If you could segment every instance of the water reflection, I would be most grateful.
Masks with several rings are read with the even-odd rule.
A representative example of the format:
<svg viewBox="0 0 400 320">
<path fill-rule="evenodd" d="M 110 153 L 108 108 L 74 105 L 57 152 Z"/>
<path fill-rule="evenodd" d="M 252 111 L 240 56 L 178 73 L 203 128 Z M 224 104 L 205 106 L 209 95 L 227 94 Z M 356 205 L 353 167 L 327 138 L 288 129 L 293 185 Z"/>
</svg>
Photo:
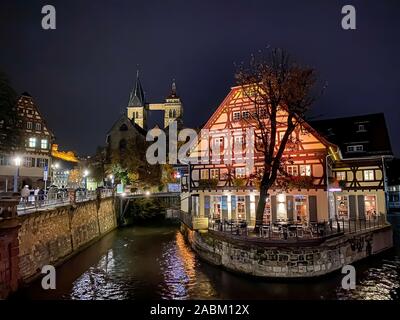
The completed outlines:
<svg viewBox="0 0 400 320">
<path fill-rule="evenodd" d="M 43 291 L 38 281 L 17 293 L 16 298 L 51 299 L 272 299 L 383 299 L 400 299 L 400 261 L 399 254 L 393 251 L 379 257 L 355 264 L 358 276 L 356 290 L 347 291 L 340 288 L 343 275 L 338 272 L 322 278 L 294 282 L 270 281 L 239 276 L 210 265 L 198 259 L 185 242 L 177 227 L 134 227 L 114 231 L 57 269 L 57 290 Z"/>
</svg>

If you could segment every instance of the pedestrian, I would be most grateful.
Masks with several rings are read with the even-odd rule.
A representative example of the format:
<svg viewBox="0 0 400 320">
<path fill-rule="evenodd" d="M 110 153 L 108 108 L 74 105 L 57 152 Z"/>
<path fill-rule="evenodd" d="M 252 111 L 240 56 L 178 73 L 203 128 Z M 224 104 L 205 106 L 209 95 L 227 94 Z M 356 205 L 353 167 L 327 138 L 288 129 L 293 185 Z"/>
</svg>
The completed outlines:
<svg viewBox="0 0 400 320">
<path fill-rule="evenodd" d="M 34 201 L 37 202 L 38 202 L 40 188 L 37 186 L 34 190 Z"/>
<path fill-rule="evenodd" d="M 23 203 L 27 204 L 30 193 L 30 190 L 28 185 L 25 185 L 23 189 L 21 191 L 21 195 Z"/>
</svg>

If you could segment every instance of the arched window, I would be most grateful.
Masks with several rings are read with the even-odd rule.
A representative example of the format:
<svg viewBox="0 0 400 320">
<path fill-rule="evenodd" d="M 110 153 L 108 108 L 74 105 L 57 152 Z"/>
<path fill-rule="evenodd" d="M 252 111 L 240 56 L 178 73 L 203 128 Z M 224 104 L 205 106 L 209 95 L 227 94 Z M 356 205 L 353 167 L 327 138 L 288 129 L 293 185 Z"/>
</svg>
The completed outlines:
<svg viewBox="0 0 400 320">
<path fill-rule="evenodd" d="M 127 125 L 126 124 L 122 124 L 119 129 L 121 131 L 127 131 L 128 129 Z"/>
<path fill-rule="evenodd" d="M 174 108 L 173 113 L 173 118 L 176 118 L 176 110 Z"/>
<path fill-rule="evenodd" d="M 169 110 L 169 118 L 172 118 L 173 117 L 172 112 L 172 110 Z"/>
</svg>

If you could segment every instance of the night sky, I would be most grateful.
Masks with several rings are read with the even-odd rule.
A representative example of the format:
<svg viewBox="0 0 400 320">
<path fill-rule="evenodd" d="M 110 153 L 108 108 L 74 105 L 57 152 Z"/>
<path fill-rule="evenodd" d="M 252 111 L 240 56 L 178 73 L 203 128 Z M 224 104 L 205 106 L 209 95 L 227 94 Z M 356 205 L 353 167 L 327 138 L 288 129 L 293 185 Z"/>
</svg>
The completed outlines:
<svg viewBox="0 0 400 320">
<path fill-rule="evenodd" d="M 249 59 L 250 54 L 268 46 L 286 48 L 299 62 L 316 67 L 321 80 L 329 84 L 322 98 L 315 104 L 313 114 L 322 118 L 381 112 L 385 112 L 395 155 L 400 156 L 400 81 L 400 1 L 371 0 L 367 1 L 298 1 L 254 1 L 248 0 L 232 1 L 160 1 L 103 1 L 99 0 L 55 1 L 2 0 L 0 4 L 0 68 L 8 74 L 17 92 L 27 91 L 33 96 L 62 149 L 77 150 L 81 155 L 93 153 L 97 145 L 104 144 L 107 131 L 125 110 L 139 64 L 142 83 L 149 102 L 161 102 L 169 92 L 172 79 L 176 79 L 178 91 L 184 102 L 185 124 L 190 127 L 197 127 L 206 121 L 234 84 L 234 63 Z M 41 29 L 41 7 L 47 4 L 53 4 L 57 11 L 57 29 L 48 31 Z M 342 30 L 341 25 L 341 7 L 347 4 L 355 5 L 357 12 L 357 30 Z M 160 119 L 159 113 L 152 119 Z"/>
</svg>

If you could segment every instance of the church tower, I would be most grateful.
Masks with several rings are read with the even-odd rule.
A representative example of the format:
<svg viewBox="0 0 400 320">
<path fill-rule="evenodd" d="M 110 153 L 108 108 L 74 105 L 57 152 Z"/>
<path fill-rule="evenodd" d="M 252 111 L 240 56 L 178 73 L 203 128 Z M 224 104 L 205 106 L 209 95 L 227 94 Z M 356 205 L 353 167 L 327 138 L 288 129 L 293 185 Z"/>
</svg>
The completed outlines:
<svg viewBox="0 0 400 320">
<path fill-rule="evenodd" d="M 182 124 L 183 110 L 183 106 L 181 101 L 180 98 L 177 93 L 175 80 L 173 80 L 170 93 L 166 98 L 164 105 L 164 127 L 167 127 L 172 121 L 176 120 L 179 124 L 177 125 Z"/>
<path fill-rule="evenodd" d="M 137 71 L 136 80 L 135 86 L 131 92 L 128 104 L 127 111 L 127 115 L 129 119 L 134 120 L 135 123 L 141 127 L 146 130 L 147 128 L 147 110 L 144 91 L 141 84 L 139 77 L 139 71 Z"/>
</svg>

